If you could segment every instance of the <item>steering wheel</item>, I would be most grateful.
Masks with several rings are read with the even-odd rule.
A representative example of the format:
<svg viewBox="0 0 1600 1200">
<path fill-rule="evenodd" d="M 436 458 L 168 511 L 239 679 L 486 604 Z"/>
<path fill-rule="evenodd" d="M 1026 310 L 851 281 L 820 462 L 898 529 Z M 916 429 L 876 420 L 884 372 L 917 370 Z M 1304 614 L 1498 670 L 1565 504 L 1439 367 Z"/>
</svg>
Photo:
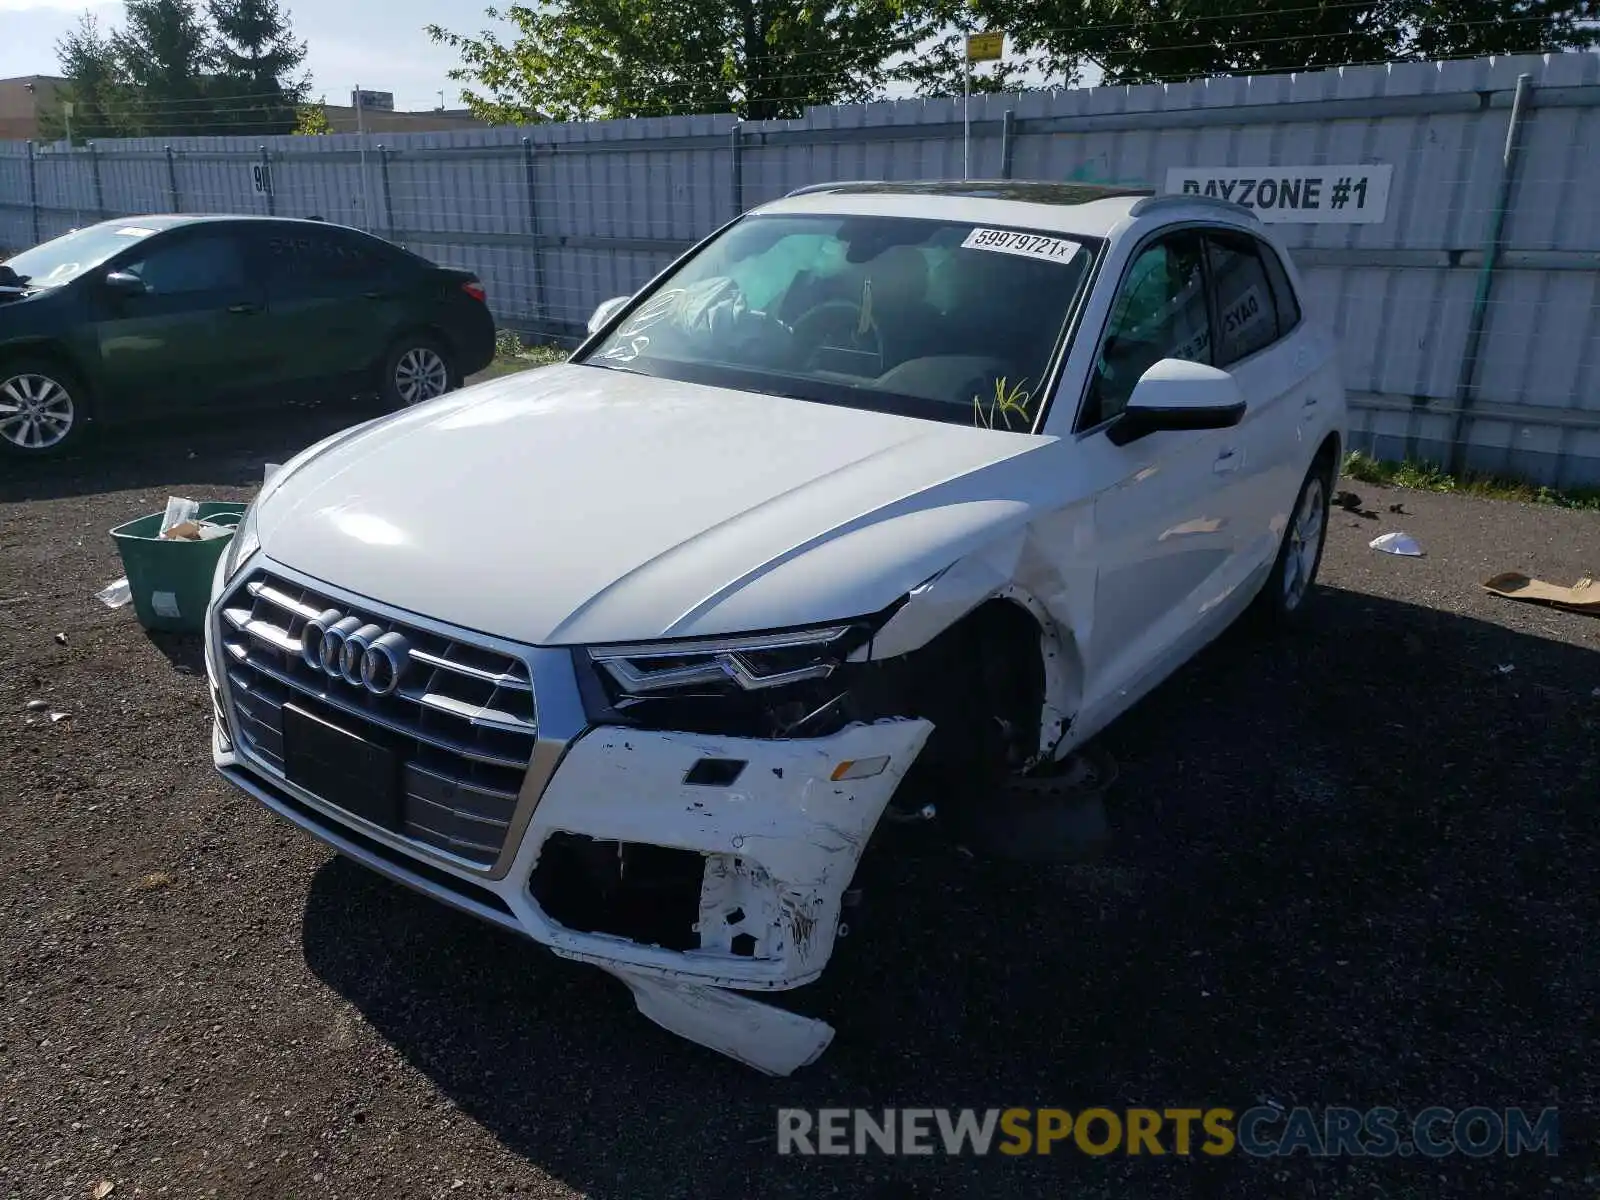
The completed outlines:
<svg viewBox="0 0 1600 1200">
<path fill-rule="evenodd" d="M 841 298 L 823 301 L 794 320 L 790 327 L 796 344 L 801 347 L 808 367 L 823 349 L 832 348 L 875 354 L 881 374 L 886 361 L 885 347 L 881 330 L 874 324 L 869 331 L 873 345 L 870 350 L 860 346 L 857 331 L 861 324 L 862 306 L 852 301 Z"/>
</svg>

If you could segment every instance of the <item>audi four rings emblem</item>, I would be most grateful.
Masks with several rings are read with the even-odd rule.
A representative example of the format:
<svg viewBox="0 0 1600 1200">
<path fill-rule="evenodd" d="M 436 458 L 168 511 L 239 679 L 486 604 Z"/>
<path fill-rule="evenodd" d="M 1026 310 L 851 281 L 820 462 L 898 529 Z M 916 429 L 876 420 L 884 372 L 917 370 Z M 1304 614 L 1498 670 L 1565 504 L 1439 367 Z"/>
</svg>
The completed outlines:
<svg viewBox="0 0 1600 1200">
<path fill-rule="evenodd" d="M 328 609 L 306 623 L 301 638 L 301 654 L 307 664 L 335 678 L 341 678 L 353 686 L 364 687 L 374 695 L 385 696 L 395 692 L 408 661 L 410 647 L 405 637 L 397 632 L 385 633 L 382 627 L 342 613 L 336 609 Z"/>
</svg>

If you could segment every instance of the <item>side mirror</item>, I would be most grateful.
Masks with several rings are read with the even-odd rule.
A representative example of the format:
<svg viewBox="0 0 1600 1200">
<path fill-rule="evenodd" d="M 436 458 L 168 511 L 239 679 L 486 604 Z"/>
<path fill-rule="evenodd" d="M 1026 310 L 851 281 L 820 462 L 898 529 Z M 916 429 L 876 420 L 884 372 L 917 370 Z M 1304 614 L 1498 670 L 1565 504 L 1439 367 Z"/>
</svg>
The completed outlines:
<svg viewBox="0 0 1600 1200">
<path fill-rule="evenodd" d="M 124 298 L 143 295 L 149 291 L 147 284 L 136 275 L 123 271 L 114 271 L 107 274 L 104 282 L 108 291 L 114 295 Z"/>
<path fill-rule="evenodd" d="M 601 303 L 596 309 L 588 322 L 587 329 L 588 333 L 592 335 L 599 331 L 617 312 L 631 300 L 632 296 L 621 296 L 609 299 Z"/>
<path fill-rule="evenodd" d="M 1140 377 L 1123 412 L 1107 428 L 1108 440 L 1120 447 L 1155 432 L 1221 429 L 1238 425 L 1246 413 L 1246 400 L 1235 379 L 1226 372 L 1204 364 L 1169 358 L 1157 362 Z"/>
</svg>

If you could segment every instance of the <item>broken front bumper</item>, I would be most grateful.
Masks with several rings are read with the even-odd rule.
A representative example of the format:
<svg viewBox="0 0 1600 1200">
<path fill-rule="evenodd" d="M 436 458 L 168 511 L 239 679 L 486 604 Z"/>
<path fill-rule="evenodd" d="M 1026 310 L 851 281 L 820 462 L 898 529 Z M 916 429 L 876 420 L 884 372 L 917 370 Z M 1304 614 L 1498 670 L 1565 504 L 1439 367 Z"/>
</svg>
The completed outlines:
<svg viewBox="0 0 1600 1200">
<path fill-rule="evenodd" d="M 827 1026 L 714 989 L 775 990 L 803 985 L 821 974 L 837 936 L 843 894 L 885 806 L 933 728 L 926 720 L 898 719 L 851 725 L 829 736 L 785 741 L 585 725 L 580 706 L 557 701 L 576 695 L 571 656 L 560 651 L 530 655 L 541 692 L 541 733 L 502 848 L 493 862 L 472 862 L 347 812 L 337 795 L 315 795 L 293 784 L 242 724 L 230 689 L 245 686 L 222 644 L 231 634 L 219 606 L 208 631 L 207 664 L 217 708 L 213 745 L 214 765 L 230 782 L 347 856 L 411 888 L 544 944 L 560 955 L 605 969 L 628 983 L 642 1011 L 660 1024 L 766 1071 L 782 1074 L 817 1057 L 832 1035 Z M 665 856 L 665 903 L 646 902 L 648 929 L 638 929 L 617 896 L 629 894 L 629 862 L 653 871 Z M 835 781 L 842 763 L 885 760 L 871 777 Z M 611 868 L 597 872 L 592 869 L 597 853 Z M 572 868 L 552 878 L 556 864 Z M 695 769 L 709 759 L 717 770 Z"/>
</svg>

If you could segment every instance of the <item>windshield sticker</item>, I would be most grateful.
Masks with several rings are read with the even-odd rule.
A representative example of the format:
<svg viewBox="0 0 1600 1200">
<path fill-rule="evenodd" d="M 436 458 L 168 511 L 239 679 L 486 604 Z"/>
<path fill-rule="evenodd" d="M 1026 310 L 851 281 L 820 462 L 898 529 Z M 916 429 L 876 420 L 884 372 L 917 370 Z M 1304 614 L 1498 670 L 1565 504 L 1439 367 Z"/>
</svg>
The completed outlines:
<svg viewBox="0 0 1600 1200">
<path fill-rule="evenodd" d="M 1062 263 L 1070 262 L 1081 248 L 1081 244 L 1062 238 L 997 229 L 975 228 L 960 245 L 964 248 L 1010 254 Z"/>
<path fill-rule="evenodd" d="M 119 236 L 139 238 L 153 235 L 157 231 L 149 228 L 128 226 L 119 228 L 115 232 Z"/>
</svg>

